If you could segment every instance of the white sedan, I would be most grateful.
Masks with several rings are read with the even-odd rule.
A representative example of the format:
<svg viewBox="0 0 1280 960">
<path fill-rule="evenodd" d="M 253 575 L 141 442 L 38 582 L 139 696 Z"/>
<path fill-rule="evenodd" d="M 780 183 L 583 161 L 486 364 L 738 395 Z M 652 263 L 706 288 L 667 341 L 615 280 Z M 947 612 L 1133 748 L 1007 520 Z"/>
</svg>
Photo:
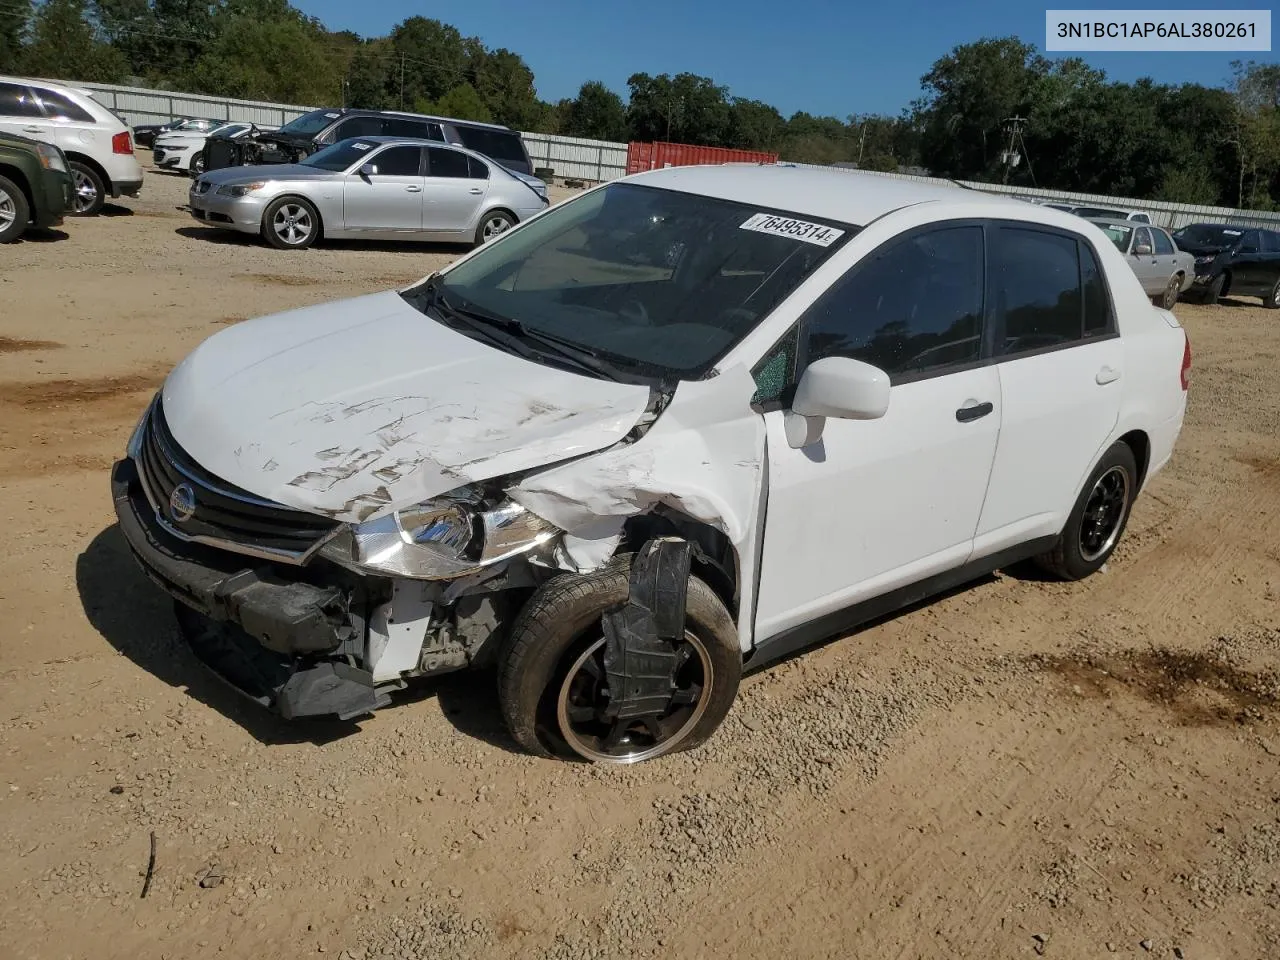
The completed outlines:
<svg viewBox="0 0 1280 960">
<path fill-rule="evenodd" d="M 533 753 L 625 764 L 697 746 L 726 718 L 745 666 L 766 662 L 1027 557 L 1068 581 L 1090 576 L 1113 556 L 1136 497 L 1170 459 L 1184 419 L 1191 361 L 1189 341 L 1174 314 L 1152 304 L 1120 251 L 1083 218 L 957 187 L 779 166 L 735 165 L 663 168 L 610 182 L 532 217 L 410 288 L 308 307 L 228 327 L 205 341 L 174 370 L 141 420 L 111 479 L 120 528 L 153 581 L 177 598 L 182 631 L 204 661 L 260 703 L 287 717 L 327 714 L 353 718 L 385 706 L 411 678 L 495 665 L 498 701 L 513 739 Z"/>
<path fill-rule="evenodd" d="M 208 137 L 215 133 L 236 138 L 240 137 L 252 129 L 254 125 L 247 123 L 228 123 L 209 131 L 194 129 L 181 129 L 163 133 L 156 137 L 153 149 L 153 163 L 161 169 L 185 172 L 192 176 L 197 176 L 204 171 L 204 146 Z"/>
</svg>

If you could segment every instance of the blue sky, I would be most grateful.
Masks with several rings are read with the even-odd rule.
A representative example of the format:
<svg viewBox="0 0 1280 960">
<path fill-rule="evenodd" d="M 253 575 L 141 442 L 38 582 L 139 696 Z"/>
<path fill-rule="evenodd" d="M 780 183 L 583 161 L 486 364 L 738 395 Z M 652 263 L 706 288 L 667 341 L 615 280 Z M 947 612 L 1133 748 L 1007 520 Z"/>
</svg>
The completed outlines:
<svg viewBox="0 0 1280 960">
<path fill-rule="evenodd" d="M 437 0 L 433 3 L 392 0 L 353 4 L 348 0 L 294 0 L 295 5 L 335 30 L 349 29 L 365 36 L 382 35 L 404 18 L 420 14 L 452 24 L 465 35 L 479 36 L 488 47 L 506 47 L 522 55 L 534 73 L 541 98 L 552 101 L 573 96 L 585 80 L 600 80 L 627 98 L 626 78 L 637 71 L 655 74 L 687 71 L 710 77 L 739 96 L 770 102 L 788 116 L 798 110 L 844 117 L 853 113 L 897 113 L 920 94 L 919 79 L 936 59 L 961 42 L 1013 34 L 1043 50 L 1046 6 L 1019 0 L 994 0 L 969 6 L 943 0 L 893 0 L 871 4 L 817 0 L 791 4 L 770 0 L 653 0 L 623 4 L 606 0 Z M 1229 79 L 1231 59 L 1274 60 L 1275 54 L 1110 53 L 1080 55 L 1113 79 L 1129 81 L 1146 75 L 1165 83 L 1195 82 L 1220 86 Z M 1189 4 L 1173 1 L 1152 9 L 1267 8 L 1262 2 L 1209 0 Z M 1112 2 L 1109 9 L 1140 9 L 1148 3 Z M 1090 7 L 1060 0 L 1053 9 Z"/>
</svg>

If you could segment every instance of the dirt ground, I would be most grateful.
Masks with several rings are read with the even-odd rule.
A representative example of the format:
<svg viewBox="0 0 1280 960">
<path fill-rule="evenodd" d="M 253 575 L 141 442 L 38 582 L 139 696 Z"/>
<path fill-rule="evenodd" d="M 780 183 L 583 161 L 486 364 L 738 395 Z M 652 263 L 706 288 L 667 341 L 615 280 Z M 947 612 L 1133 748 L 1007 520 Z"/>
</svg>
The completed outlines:
<svg viewBox="0 0 1280 960">
<path fill-rule="evenodd" d="M 1105 572 L 1081 584 L 1046 583 L 1027 570 L 1007 572 L 748 678 L 723 730 L 701 751 L 623 770 L 542 761 L 514 752 L 501 728 L 489 675 L 427 683 L 360 726 L 277 723 L 223 690 L 181 646 L 168 603 L 135 569 L 113 524 L 107 474 L 151 392 L 174 362 L 222 325 L 274 311 L 393 287 L 421 277 L 458 251 L 412 245 L 343 245 L 290 254 L 200 227 L 181 211 L 186 180 L 149 173 L 141 199 L 0 252 L 0 625 L 0 958 L 352 957 L 360 960 L 649 957 L 976 958 L 1143 956 L 1272 960 L 1280 955 L 1280 537 L 1280 315 L 1248 301 L 1178 308 L 1196 354 L 1188 420 L 1173 463 L 1140 498 L 1124 543 Z M 157 840 L 153 885 L 141 898 L 151 832 Z"/>
</svg>

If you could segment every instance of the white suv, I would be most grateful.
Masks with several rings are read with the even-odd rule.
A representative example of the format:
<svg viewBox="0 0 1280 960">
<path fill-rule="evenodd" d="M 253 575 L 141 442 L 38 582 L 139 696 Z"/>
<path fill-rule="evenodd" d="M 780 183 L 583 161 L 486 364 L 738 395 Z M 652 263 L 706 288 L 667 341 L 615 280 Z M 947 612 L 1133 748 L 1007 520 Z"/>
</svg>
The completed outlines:
<svg viewBox="0 0 1280 960">
<path fill-rule="evenodd" d="M 122 120 L 93 98 L 88 91 L 46 81 L 0 76 L 0 131 L 55 144 L 66 154 L 74 182 L 73 214 L 83 216 L 96 215 L 109 197 L 136 196 L 142 187 L 143 170 L 135 156 L 131 132 Z"/>
<path fill-rule="evenodd" d="M 1170 458 L 1185 412 L 1191 348 L 1173 313 L 1154 307 L 1122 255 L 1095 225 L 1068 214 L 956 187 L 767 165 L 664 168 L 609 183 L 541 213 L 411 288 L 310 307 L 230 327 L 205 341 L 170 374 L 112 473 L 120 527 L 145 571 L 176 599 L 179 622 L 198 656 L 242 690 L 287 717 L 322 714 L 354 718 L 384 705 L 408 678 L 491 664 L 499 669 L 498 699 L 514 740 L 529 751 L 626 764 L 699 744 L 727 715 L 745 665 L 761 663 L 1027 557 L 1067 580 L 1089 576 L 1112 556 L 1137 493 Z"/>
</svg>

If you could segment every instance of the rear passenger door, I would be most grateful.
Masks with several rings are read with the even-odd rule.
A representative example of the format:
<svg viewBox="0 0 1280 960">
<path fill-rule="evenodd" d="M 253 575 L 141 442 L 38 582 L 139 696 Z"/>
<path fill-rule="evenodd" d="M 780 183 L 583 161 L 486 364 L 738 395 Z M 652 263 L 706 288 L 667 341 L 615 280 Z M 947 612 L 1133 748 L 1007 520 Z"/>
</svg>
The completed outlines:
<svg viewBox="0 0 1280 960">
<path fill-rule="evenodd" d="M 1108 284 L 1091 244 L 1076 234 L 1051 227 L 1002 224 L 992 231 L 989 296 L 995 305 L 993 352 L 997 361 L 1003 414 L 991 480 L 975 540 L 974 558 L 1037 538 L 1055 536 L 1061 531 L 1085 479 L 1116 426 L 1123 388 L 1124 358 Z"/>
<path fill-rule="evenodd" d="M 433 146 L 427 148 L 428 160 L 423 223 L 425 232 L 447 236 L 473 232 L 488 188 L 488 168 L 482 163 L 457 150 Z"/>
</svg>

